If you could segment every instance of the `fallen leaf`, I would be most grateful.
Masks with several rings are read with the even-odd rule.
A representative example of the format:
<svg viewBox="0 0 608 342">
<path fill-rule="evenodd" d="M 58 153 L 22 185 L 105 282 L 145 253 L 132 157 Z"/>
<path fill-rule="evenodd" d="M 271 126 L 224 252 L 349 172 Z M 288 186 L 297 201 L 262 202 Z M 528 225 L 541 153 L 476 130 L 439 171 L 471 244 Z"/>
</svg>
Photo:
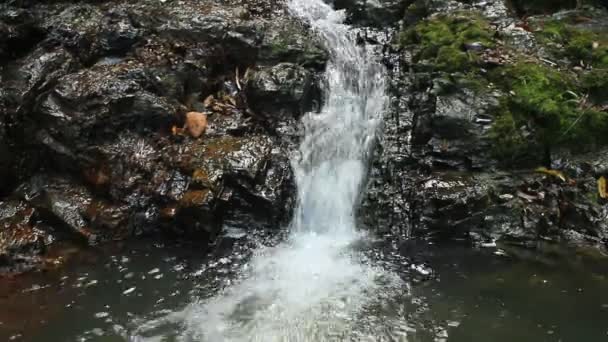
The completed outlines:
<svg viewBox="0 0 608 342">
<path fill-rule="evenodd" d="M 205 97 L 204 103 L 203 101 L 204 106 L 208 108 L 209 107 L 213 104 L 214 100 L 214 96 L 213 95 L 209 95 L 206 99 Z"/>
<path fill-rule="evenodd" d="M 608 192 L 607 181 L 605 177 L 603 176 L 601 176 L 598 180 L 598 191 L 600 198 L 604 199 L 608 199 Z"/>
<path fill-rule="evenodd" d="M 171 130 L 173 135 L 182 135 L 184 130 L 183 128 L 180 128 L 174 125 Z"/>
<path fill-rule="evenodd" d="M 224 95 L 222 99 L 226 102 L 233 106 L 234 107 L 236 107 L 236 99 L 235 101 L 234 97 L 228 95 Z"/>
<path fill-rule="evenodd" d="M 207 125 L 207 114 L 198 112 L 188 112 L 186 115 L 186 126 L 189 132 L 192 137 L 197 138 L 201 136 L 205 132 Z"/>
<path fill-rule="evenodd" d="M 531 194 L 526 193 L 522 191 L 517 191 L 517 196 L 529 202 L 540 200 L 544 199 L 544 193 L 537 193 L 533 195 Z"/>
<path fill-rule="evenodd" d="M 556 170 L 548 169 L 544 167 L 540 167 L 534 170 L 536 171 L 536 172 L 545 174 L 551 176 L 555 177 L 565 182 L 567 181 L 566 177 L 564 175 L 561 171 Z"/>
</svg>

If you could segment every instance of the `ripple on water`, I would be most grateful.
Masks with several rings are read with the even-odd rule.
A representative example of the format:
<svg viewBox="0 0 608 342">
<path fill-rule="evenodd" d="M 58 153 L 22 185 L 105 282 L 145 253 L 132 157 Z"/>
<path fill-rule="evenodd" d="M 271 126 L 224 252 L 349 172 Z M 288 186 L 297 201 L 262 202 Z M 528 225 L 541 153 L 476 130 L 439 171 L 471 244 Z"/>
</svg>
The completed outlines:
<svg viewBox="0 0 608 342">
<path fill-rule="evenodd" d="M 404 307 L 390 302 L 402 297 L 407 288 L 399 277 L 372 263 L 350 248 L 355 236 L 319 235 L 305 232 L 278 246 L 258 249 L 233 285 L 225 288 L 212 298 L 196 300 L 181 311 L 172 313 L 140 325 L 135 335 L 144 341 L 156 341 L 155 331 L 167 331 L 161 326 L 175 324 L 181 325 L 180 341 L 340 341 L 344 340 L 373 341 L 381 334 L 393 341 L 405 341 L 408 328 L 404 321 L 404 315 L 392 315 L 394 321 L 385 321 L 380 312 L 391 306 L 396 313 Z"/>
</svg>

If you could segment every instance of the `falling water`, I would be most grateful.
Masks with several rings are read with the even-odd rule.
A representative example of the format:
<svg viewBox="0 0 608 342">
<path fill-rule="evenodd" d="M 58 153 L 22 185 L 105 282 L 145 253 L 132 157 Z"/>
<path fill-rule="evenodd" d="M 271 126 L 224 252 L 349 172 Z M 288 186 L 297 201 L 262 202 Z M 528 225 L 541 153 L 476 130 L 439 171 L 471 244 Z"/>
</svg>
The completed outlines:
<svg viewBox="0 0 608 342">
<path fill-rule="evenodd" d="M 298 187 L 299 205 L 294 221 L 294 230 L 305 232 L 313 231 L 323 234 L 351 234 L 354 228 L 353 211 L 360 190 L 360 186 L 365 173 L 366 157 L 387 100 L 384 82 L 386 73 L 383 67 L 377 63 L 364 46 L 357 46 L 347 25 L 342 24 L 343 12 L 335 11 L 321 0 L 291 0 L 289 5 L 292 12 L 310 23 L 312 27 L 321 37 L 330 53 L 331 59 L 326 70 L 327 88 L 325 94 L 325 104 L 320 114 L 310 113 L 304 117 L 305 137 L 300 147 L 302 159 L 294 163 Z"/>
<path fill-rule="evenodd" d="M 370 321 L 370 315 L 363 313 L 379 295 L 386 294 L 388 284 L 396 279 L 380 267 L 374 266 L 352 248 L 352 244 L 363 236 L 355 230 L 354 209 L 365 172 L 366 159 L 387 101 L 384 82 L 385 70 L 375 62 L 371 52 L 356 44 L 352 31 L 343 23 L 344 13 L 333 9 L 321 0 L 289 0 L 289 8 L 292 14 L 307 22 L 323 41 L 331 57 L 326 69 L 324 108 L 318 113 L 310 113 L 304 116 L 305 137 L 301 143 L 299 156 L 293 163 L 298 189 L 298 206 L 291 225 L 291 237 L 276 247 L 260 248 L 245 266 L 239 279 L 212 298 L 198 301 L 190 305 L 182 312 L 172 315 L 171 320 L 185 322 L 186 328 L 181 339 L 185 341 L 310 341 L 375 340 L 376 333 L 365 332 L 363 321 Z"/>
</svg>

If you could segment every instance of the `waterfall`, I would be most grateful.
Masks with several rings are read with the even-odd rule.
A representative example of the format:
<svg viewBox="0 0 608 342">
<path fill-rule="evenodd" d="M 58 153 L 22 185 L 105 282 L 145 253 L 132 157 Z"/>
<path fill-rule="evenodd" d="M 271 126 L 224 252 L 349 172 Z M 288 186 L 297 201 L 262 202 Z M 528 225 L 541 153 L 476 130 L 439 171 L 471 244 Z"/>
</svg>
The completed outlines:
<svg viewBox="0 0 608 342">
<path fill-rule="evenodd" d="M 357 46 L 353 32 L 343 23 L 344 13 L 333 9 L 321 0 L 290 0 L 288 4 L 291 14 L 307 22 L 324 43 L 331 56 L 325 72 L 324 107 L 317 113 L 309 113 L 302 118 L 305 129 L 297 160 L 292 161 L 298 188 L 298 204 L 290 229 L 290 238 L 277 246 L 258 249 L 244 268 L 240 277 L 213 297 L 194 302 L 181 312 L 173 314 L 171 320 L 185 324 L 182 341 L 258 341 L 262 342 L 287 341 L 309 341 L 376 340 L 379 331 L 364 332 L 365 322 L 369 322 L 374 315 L 364 313 L 374 300 L 387 295 L 388 279 L 393 279 L 385 269 L 374 265 L 351 247 L 362 236 L 355 228 L 354 209 L 361 187 L 372 142 L 387 102 L 384 80 L 386 74 L 382 66 L 376 63 L 372 53 L 364 46 Z M 368 324 L 381 327 L 378 323 Z"/>
<path fill-rule="evenodd" d="M 342 23 L 344 13 L 333 9 L 321 0 L 290 0 L 289 7 L 292 13 L 309 23 L 314 31 L 320 36 L 330 54 L 330 59 L 325 72 L 326 84 L 324 106 L 320 113 L 310 113 L 303 117 L 305 136 L 300 146 L 301 159 L 293 163 L 297 181 L 299 201 L 293 223 L 293 230 L 300 232 L 314 231 L 323 234 L 347 234 L 353 232 L 355 225 L 353 218 L 353 212 L 364 176 L 367 156 L 376 130 L 387 102 L 385 91 L 385 81 L 386 71 L 363 46 L 357 46 L 353 35 L 348 26 Z"/>
</svg>

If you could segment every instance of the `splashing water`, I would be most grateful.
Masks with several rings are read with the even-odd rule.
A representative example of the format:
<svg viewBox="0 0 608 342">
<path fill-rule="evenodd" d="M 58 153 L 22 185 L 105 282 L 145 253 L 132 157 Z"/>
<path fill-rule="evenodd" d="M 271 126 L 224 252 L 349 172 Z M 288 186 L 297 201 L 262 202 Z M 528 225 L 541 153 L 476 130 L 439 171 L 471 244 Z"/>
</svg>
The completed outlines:
<svg viewBox="0 0 608 342">
<path fill-rule="evenodd" d="M 390 286 L 397 288 L 397 278 L 366 260 L 352 249 L 351 244 L 361 238 L 361 233 L 356 232 L 353 212 L 365 173 L 367 156 L 387 102 L 384 83 L 385 71 L 374 59 L 364 46 L 356 46 L 352 32 L 342 23 L 344 14 L 331 8 L 321 0 L 290 0 L 289 7 L 291 13 L 309 23 L 314 31 L 322 38 L 331 57 L 326 70 L 326 84 L 324 106 L 320 113 L 309 113 L 303 117 L 305 136 L 300 146 L 300 159 L 292 161 L 298 188 L 298 206 L 292 222 L 290 239 L 276 247 L 259 249 L 244 268 L 240 280 L 212 298 L 193 303 L 184 310 L 165 319 L 177 322 L 185 322 L 186 328 L 180 340 L 187 341 L 330 341 L 374 339 L 371 333 L 365 334 L 362 322 L 368 318 L 363 311 Z"/>
</svg>

